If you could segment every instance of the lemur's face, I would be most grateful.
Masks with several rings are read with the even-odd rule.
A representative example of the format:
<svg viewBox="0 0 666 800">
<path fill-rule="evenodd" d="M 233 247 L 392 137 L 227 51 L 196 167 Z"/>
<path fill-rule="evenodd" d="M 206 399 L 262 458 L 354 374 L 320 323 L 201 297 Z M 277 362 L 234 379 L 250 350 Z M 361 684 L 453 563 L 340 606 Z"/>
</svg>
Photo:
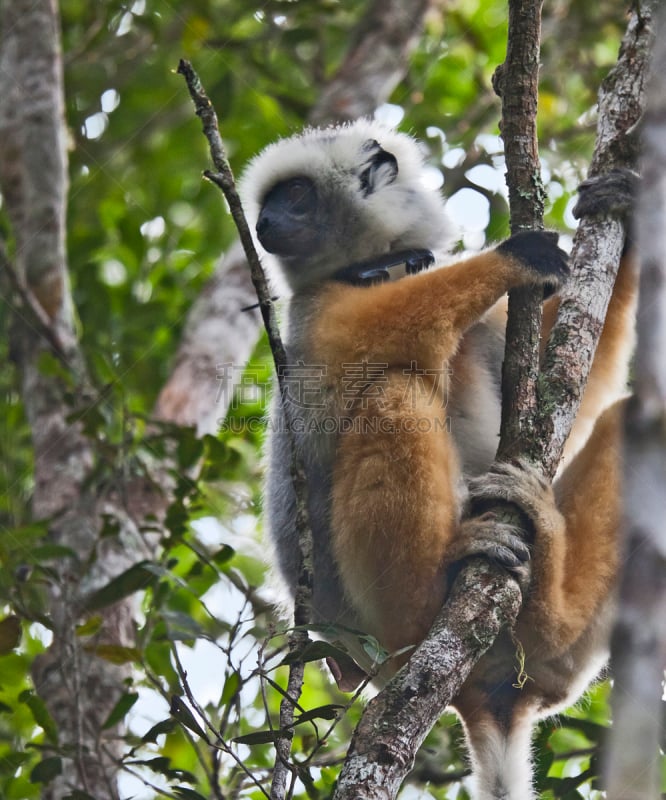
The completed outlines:
<svg viewBox="0 0 666 800">
<path fill-rule="evenodd" d="M 297 271 L 299 282 L 318 279 L 321 265 L 325 265 L 328 274 L 340 267 L 373 254 L 385 252 L 391 244 L 373 219 L 373 207 L 368 198 L 393 182 L 398 173 L 397 159 L 380 147 L 376 140 L 368 140 L 362 145 L 357 168 L 352 171 L 347 165 L 331 162 L 328 173 L 313 178 L 306 175 L 297 175 L 277 182 L 265 193 L 256 226 L 257 237 L 266 251 L 277 256 L 292 279 Z"/>
<path fill-rule="evenodd" d="M 311 129 L 270 146 L 251 163 L 245 175 L 243 187 L 244 201 L 256 222 L 256 235 L 264 250 L 276 257 L 281 274 L 294 291 L 328 280 L 341 268 L 390 252 L 412 248 L 443 249 L 451 233 L 440 194 L 425 185 L 421 152 L 413 139 L 369 121 L 360 121 L 352 125 L 329 129 Z"/>
<path fill-rule="evenodd" d="M 256 226 L 256 230 L 259 241 L 266 251 L 279 257 L 303 257 L 320 245 L 322 222 L 319 218 L 319 200 L 316 186 L 310 178 L 303 176 L 297 176 L 275 184 L 268 192 L 264 199 Z"/>
</svg>

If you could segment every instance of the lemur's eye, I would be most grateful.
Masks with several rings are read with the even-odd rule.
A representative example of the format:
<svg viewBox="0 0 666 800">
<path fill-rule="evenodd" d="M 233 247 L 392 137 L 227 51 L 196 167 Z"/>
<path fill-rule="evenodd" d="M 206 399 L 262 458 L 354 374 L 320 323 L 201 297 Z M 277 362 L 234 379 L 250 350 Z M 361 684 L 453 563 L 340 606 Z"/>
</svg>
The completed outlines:
<svg viewBox="0 0 666 800">
<path fill-rule="evenodd" d="M 284 187 L 286 204 L 290 212 L 295 215 L 304 215 L 311 212 L 316 202 L 316 192 L 313 182 L 306 178 L 300 177 L 286 181 Z"/>
<path fill-rule="evenodd" d="M 312 180 L 304 176 L 300 176 L 276 183 L 270 190 L 264 199 L 262 208 L 270 207 L 274 209 L 280 209 L 289 216 L 299 218 L 314 214 L 317 206 L 317 191 Z"/>
</svg>

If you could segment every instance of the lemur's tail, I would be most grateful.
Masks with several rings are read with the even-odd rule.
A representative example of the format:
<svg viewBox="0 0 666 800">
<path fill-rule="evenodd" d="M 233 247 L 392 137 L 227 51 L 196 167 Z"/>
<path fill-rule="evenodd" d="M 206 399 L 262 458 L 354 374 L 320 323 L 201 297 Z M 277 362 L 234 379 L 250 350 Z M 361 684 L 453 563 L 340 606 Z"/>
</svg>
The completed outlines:
<svg viewBox="0 0 666 800">
<path fill-rule="evenodd" d="M 511 725 L 508 730 L 489 713 L 475 715 L 466 721 L 475 785 L 474 800 L 534 800 L 532 781 L 531 746 L 532 725 L 524 718 L 520 720 L 520 724 Z"/>
</svg>

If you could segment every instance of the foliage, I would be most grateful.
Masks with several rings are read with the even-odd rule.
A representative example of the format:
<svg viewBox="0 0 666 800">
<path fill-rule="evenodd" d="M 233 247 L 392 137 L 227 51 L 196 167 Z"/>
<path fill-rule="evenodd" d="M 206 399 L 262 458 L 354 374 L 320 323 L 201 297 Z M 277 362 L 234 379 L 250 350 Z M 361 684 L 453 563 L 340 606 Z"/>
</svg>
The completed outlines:
<svg viewBox="0 0 666 800">
<path fill-rule="evenodd" d="M 134 675 L 106 723 L 127 719 L 124 795 L 149 798 L 167 787 L 171 797 L 259 796 L 267 789 L 283 677 L 284 629 L 274 618 L 259 544 L 259 451 L 269 363 L 263 342 L 246 374 L 258 393 L 243 392 L 219 436 L 197 440 L 192 430 L 150 423 L 150 411 L 169 370 L 186 315 L 234 234 L 218 192 L 200 179 L 209 155 L 176 66 L 181 56 L 192 59 L 221 115 L 222 133 L 237 171 L 266 143 L 301 126 L 322 85 L 339 62 L 366 4 L 323 0 L 270 0 L 261 4 L 229 0 L 190 0 L 174 5 L 155 0 L 110 0 L 104 4 L 62 0 L 68 123 L 72 136 L 68 236 L 72 286 L 82 341 L 97 391 L 85 417 L 85 431 L 96 443 L 95 483 L 107 488 L 121 475 L 142 475 L 167 452 L 176 458 L 175 494 L 157 559 L 141 561 L 89 598 L 77 631 L 90 653 L 113 663 L 132 663 Z M 30 665 L 49 641 L 49 610 L 44 603 L 44 585 L 55 578 L 53 564 L 79 555 L 50 543 L 44 525 L 29 522 L 33 475 L 29 431 L 20 400 L 18 376 L 11 367 L 0 372 L 0 560 L 0 676 L 0 798 L 39 798 L 40 785 L 58 773 L 62 756 L 54 726 L 30 682 Z M 496 168 L 502 164 L 497 138 L 498 104 L 489 85 L 493 70 L 503 59 L 506 31 L 504 3 L 459 0 L 431 13 L 409 74 L 382 112 L 425 140 L 448 195 L 471 189 L 465 243 L 478 246 L 505 233 L 509 214 Z M 595 89 L 616 55 L 622 21 L 614 4 L 559 0 L 546 9 L 540 123 L 550 200 L 547 223 L 562 230 L 571 224 L 566 208 L 592 148 Z M 333 690 L 318 666 L 310 663 L 293 745 L 300 769 L 294 793 L 315 798 L 329 796 L 360 707 Z M 594 795 L 597 747 L 606 723 L 605 688 L 592 692 L 586 706 L 543 727 L 539 740 L 539 782 L 547 797 L 580 798 L 579 773 Z M 445 719 L 429 737 L 414 774 L 423 796 L 466 797 L 459 733 Z M 130 593 L 140 598 L 135 647 L 99 646 L 100 611 Z M 0 306 L 0 359 L 8 364 L 9 303 Z M 100 537 L 118 536 L 118 521 L 108 517 Z"/>
</svg>

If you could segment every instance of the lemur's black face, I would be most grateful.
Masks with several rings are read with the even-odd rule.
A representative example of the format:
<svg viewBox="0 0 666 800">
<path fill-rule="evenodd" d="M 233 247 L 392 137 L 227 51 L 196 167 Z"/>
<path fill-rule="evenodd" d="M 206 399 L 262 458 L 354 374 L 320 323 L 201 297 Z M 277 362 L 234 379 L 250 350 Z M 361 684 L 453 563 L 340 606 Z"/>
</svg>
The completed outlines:
<svg viewBox="0 0 666 800">
<path fill-rule="evenodd" d="M 319 234 L 317 224 L 319 200 L 317 190 L 313 181 L 305 176 L 298 176 L 278 183 L 266 194 L 256 226 L 258 239 L 267 252 L 284 257 L 304 255 L 311 251 L 317 242 Z"/>
</svg>

